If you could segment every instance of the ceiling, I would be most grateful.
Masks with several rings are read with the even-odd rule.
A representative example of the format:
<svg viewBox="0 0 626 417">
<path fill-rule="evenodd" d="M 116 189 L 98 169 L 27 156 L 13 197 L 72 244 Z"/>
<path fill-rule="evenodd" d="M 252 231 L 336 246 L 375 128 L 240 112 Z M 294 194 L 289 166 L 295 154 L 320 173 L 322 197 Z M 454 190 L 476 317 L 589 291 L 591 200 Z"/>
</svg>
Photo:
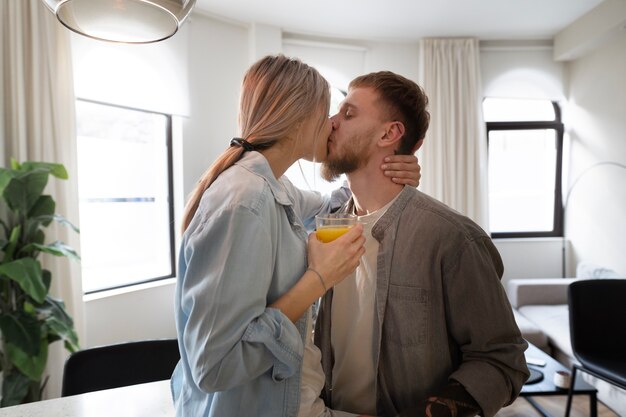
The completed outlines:
<svg viewBox="0 0 626 417">
<path fill-rule="evenodd" d="M 601 0 L 310 0 L 197 0 L 196 10 L 215 16 L 244 23 L 254 22 L 280 27 L 283 31 L 307 35 L 352 39 L 391 41 L 414 41 L 424 37 L 459 37 L 471 36 L 486 40 L 535 39 L 550 39 L 563 28 L 599 4 Z"/>
</svg>

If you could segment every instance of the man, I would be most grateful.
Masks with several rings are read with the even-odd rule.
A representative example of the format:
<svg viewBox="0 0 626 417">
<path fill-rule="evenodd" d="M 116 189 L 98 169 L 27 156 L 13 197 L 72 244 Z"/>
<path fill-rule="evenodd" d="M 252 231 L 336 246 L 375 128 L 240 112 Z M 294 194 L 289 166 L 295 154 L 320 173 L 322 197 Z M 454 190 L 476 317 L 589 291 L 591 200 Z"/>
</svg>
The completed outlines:
<svg viewBox="0 0 626 417">
<path fill-rule="evenodd" d="M 315 341 L 321 350 L 326 381 L 323 396 L 329 408 L 355 413 L 382 416 L 493 416 L 500 408 L 513 402 L 529 375 L 523 353 L 527 346 L 519 331 L 500 281 L 503 271 L 502 261 L 490 238 L 471 220 L 413 188 L 389 183 L 379 170 L 386 155 L 413 153 L 422 145 L 429 121 L 426 95 L 414 82 L 390 72 L 380 72 L 359 77 L 353 81 L 338 114 L 332 117 L 333 128 L 328 147 L 328 159 L 321 171 L 327 180 L 346 172 L 353 196 L 344 209 L 359 215 L 365 227 L 366 251 L 354 279 L 348 278 L 329 291 L 322 300 L 316 326 Z"/>
</svg>

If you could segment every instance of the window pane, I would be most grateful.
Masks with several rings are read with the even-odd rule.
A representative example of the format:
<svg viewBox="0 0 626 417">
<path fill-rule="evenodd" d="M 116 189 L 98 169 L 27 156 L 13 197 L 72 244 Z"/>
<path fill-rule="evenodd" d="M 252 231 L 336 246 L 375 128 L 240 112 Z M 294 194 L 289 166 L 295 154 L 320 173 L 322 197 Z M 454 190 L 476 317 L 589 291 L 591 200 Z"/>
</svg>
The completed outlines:
<svg viewBox="0 0 626 417">
<path fill-rule="evenodd" d="M 522 121 L 554 121 L 556 117 L 552 102 L 548 100 L 527 99 L 484 98 L 483 105 L 484 118 L 486 122 L 501 122 L 505 121 L 509 122 Z"/>
<path fill-rule="evenodd" d="M 85 292 L 117 287 L 160 277 L 172 276 L 169 178 L 168 117 L 164 115 L 87 102 L 77 101 L 78 162 L 79 204 L 80 215 L 83 286 Z"/>
<path fill-rule="evenodd" d="M 489 132 L 489 194 L 490 228 L 492 233 L 552 231 L 554 226 L 554 196 L 555 188 L 557 131 L 551 129 L 539 130 L 502 130 Z"/>
</svg>

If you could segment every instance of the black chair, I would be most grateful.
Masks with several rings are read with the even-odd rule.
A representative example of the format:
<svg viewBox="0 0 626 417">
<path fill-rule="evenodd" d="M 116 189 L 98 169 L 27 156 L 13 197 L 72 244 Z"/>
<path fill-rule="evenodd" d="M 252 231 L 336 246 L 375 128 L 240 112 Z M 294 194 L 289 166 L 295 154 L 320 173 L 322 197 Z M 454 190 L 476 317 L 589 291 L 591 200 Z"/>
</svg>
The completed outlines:
<svg viewBox="0 0 626 417">
<path fill-rule="evenodd" d="M 177 339 L 163 339 L 123 343 L 98 347 L 83 350 L 73 353 L 67 360 L 64 367 L 62 390 L 63 397 L 94 391 L 169 379 L 180 357 Z"/>
<path fill-rule="evenodd" d="M 565 416 L 569 417 L 574 384 L 577 370 L 583 371 L 622 389 L 626 389 L 626 331 L 624 325 L 626 321 L 626 279 L 594 279 L 577 281 L 571 284 L 568 290 L 569 316 L 572 350 L 579 362 L 573 365 Z"/>
</svg>

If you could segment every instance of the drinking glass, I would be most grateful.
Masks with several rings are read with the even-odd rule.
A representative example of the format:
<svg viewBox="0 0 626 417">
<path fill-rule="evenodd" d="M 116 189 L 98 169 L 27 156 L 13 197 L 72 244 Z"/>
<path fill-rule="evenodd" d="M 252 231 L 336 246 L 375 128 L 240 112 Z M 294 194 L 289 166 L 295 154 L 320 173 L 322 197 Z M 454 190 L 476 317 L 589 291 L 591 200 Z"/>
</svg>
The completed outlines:
<svg viewBox="0 0 626 417">
<path fill-rule="evenodd" d="M 332 241 L 344 234 L 357 223 L 357 216 L 352 214 L 342 213 L 331 213 L 333 214 L 316 215 L 316 235 L 319 240 L 325 243 L 331 242 Z"/>
</svg>

